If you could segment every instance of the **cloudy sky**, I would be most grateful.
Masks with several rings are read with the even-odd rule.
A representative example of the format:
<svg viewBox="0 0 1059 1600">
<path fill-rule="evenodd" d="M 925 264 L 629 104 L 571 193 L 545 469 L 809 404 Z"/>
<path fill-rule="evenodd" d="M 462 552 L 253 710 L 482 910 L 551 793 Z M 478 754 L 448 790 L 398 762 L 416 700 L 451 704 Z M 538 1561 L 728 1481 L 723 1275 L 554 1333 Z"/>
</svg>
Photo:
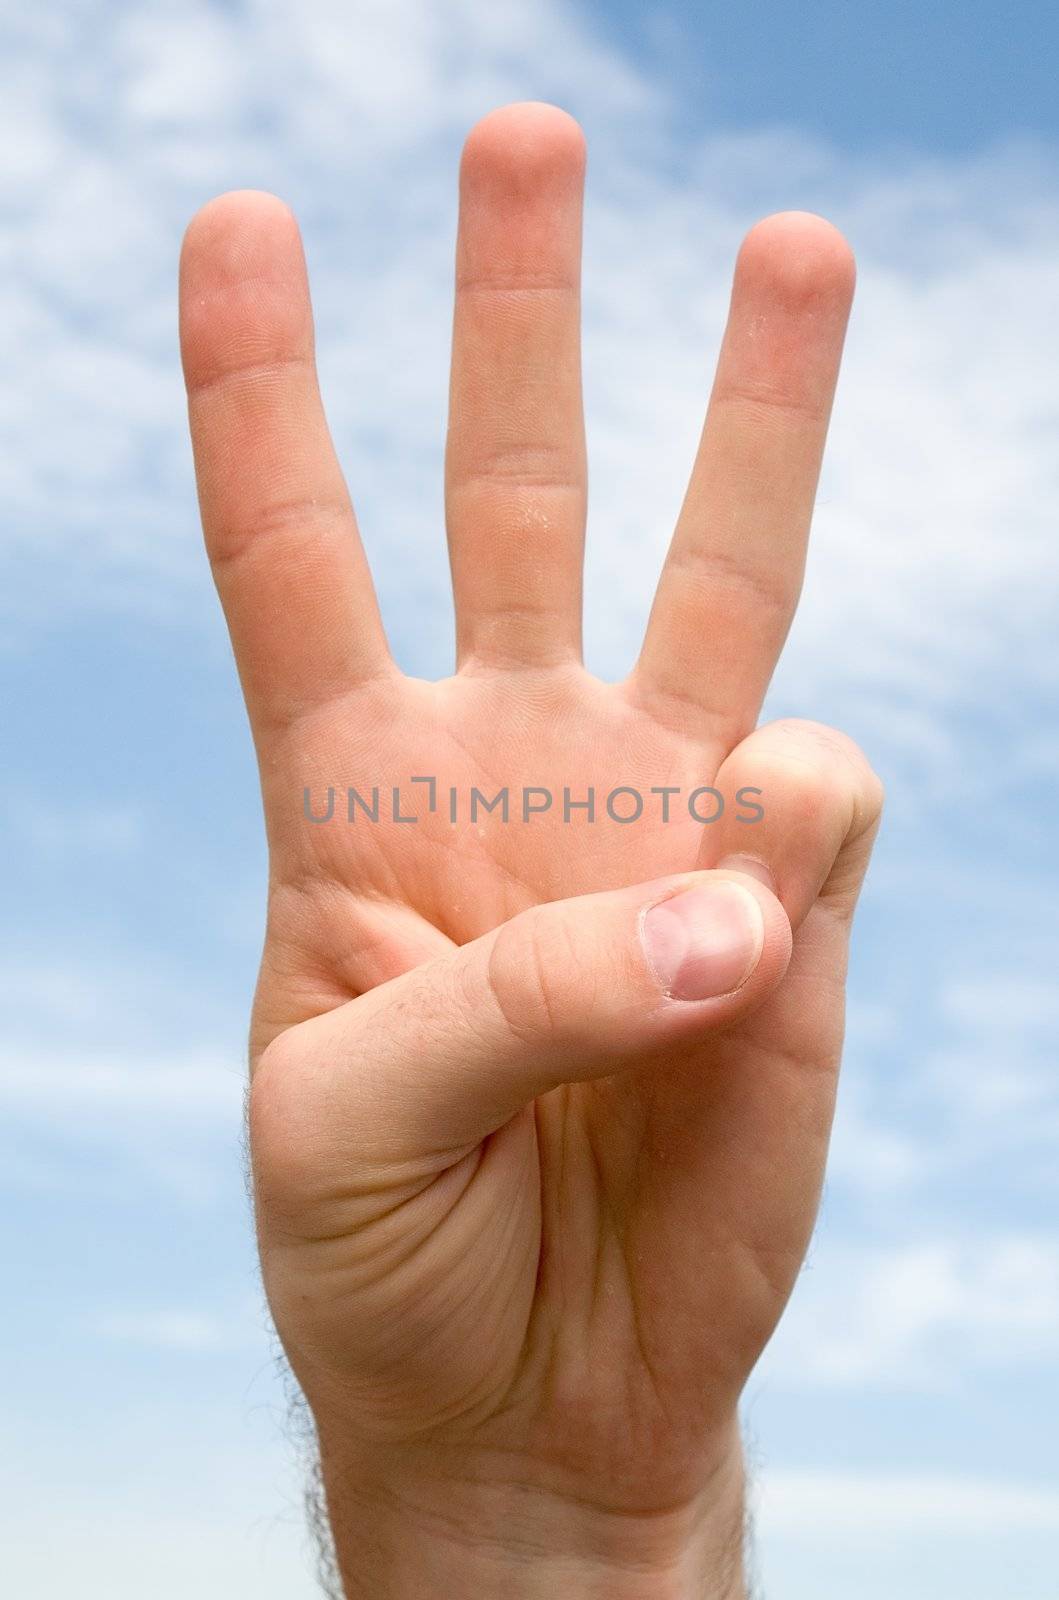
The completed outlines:
<svg viewBox="0 0 1059 1600">
<path fill-rule="evenodd" d="M 590 145 L 585 252 L 586 375 L 592 485 L 587 631 L 592 665 L 618 675 L 629 664 L 695 448 L 738 238 L 765 211 L 800 206 L 828 214 L 854 243 L 861 273 L 802 609 L 769 709 L 838 722 L 864 744 L 889 785 L 889 813 L 855 948 L 844 1090 L 820 1228 L 788 1318 L 747 1391 L 746 1417 L 758 1497 L 758 1561 L 766 1600 L 1054 1598 L 1059 1551 L 1059 1080 L 1057 1058 L 1059 711 L 1059 132 L 1053 7 L 922 6 L 921 0 L 634 6 L 630 0 L 202 0 L 24 5 L 2 0 L 0 117 L 0 648 L 6 747 L 0 798 L 6 907 L 0 951 L 0 1216 L 5 1314 L 0 1325 L 0 1578 L 5 1592 L 48 1600 L 309 1599 L 315 1593 L 298 1504 L 300 1477 L 250 1247 L 239 1135 L 243 1033 L 258 951 L 265 871 L 253 764 L 225 636 L 201 557 L 174 328 L 180 233 L 201 202 L 231 186 L 273 189 L 300 215 L 313 279 L 325 393 L 398 659 L 423 675 L 448 670 L 451 630 L 440 507 L 456 166 L 461 138 L 478 115 L 508 99 L 556 100 L 582 120 Z"/>
</svg>

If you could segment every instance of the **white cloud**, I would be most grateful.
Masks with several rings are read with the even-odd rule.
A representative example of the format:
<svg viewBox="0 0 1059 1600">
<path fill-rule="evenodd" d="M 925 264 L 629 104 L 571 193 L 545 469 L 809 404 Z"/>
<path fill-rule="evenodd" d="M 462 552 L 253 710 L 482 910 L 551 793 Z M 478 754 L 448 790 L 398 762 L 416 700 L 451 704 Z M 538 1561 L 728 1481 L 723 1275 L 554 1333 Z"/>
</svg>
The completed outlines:
<svg viewBox="0 0 1059 1600">
<path fill-rule="evenodd" d="M 935 1145 L 922 1130 L 911 1128 L 878 1091 L 870 1093 L 867 1084 L 848 1064 L 840 1092 L 828 1165 L 828 1191 L 833 1185 L 857 1196 L 877 1200 L 882 1196 L 889 1204 L 938 1175 L 939 1159 Z"/>
<path fill-rule="evenodd" d="M 196 1355 L 246 1349 L 261 1345 L 266 1336 L 266 1319 L 259 1302 L 250 1301 L 219 1311 L 188 1307 L 136 1308 L 115 1308 L 99 1313 L 86 1320 L 86 1330 L 107 1342 L 138 1346 L 163 1353 Z M 275 1336 L 269 1330 L 267 1337 L 273 1341 Z"/>
<path fill-rule="evenodd" d="M 10 1112 L 43 1115 L 50 1123 L 65 1122 L 82 1126 L 88 1115 L 112 1125 L 116 1115 L 187 1121 L 230 1119 L 242 1104 L 245 1076 L 236 1062 L 201 1050 L 171 1057 L 98 1051 L 61 1050 L 52 1054 L 27 1050 L 0 1053 L 0 1103 Z"/>
<path fill-rule="evenodd" d="M 966 1030 L 1003 1031 L 1008 1034 L 1014 1028 L 1024 1033 L 1028 1030 L 1050 1032 L 1059 1026 L 1059 993 L 1054 985 L 1020 973 L 979 974 L 976 980 L 956 979 L 949 984 L 941 997 L 943 1008 L 954 1024 Z"/>
<path fill-rule="evenodd" d="M 99 1337 L 119 1343 L 130 1343 L 164 1351 L 189 1352 L 205 1352 L 222 1348 L 230 1339 L 230 1334 L 221 1318 L 184 1308 L 148 1312 L 120 1311 L 105 1313 L 92 1321 L 92 1329 Z"/>
<path fill-rule="evenodd" d="M 869 975 L 877 999 L 852 1002 L 849 1018 L 850 1046 L 843 1069 L 830 1159 L 825 1218 L 833 1196 L 868 1212 L 881 1200 L 910 1227 L 917 1226 L 926 1207 L 957 1186 L 969 1186 L 972 1194 L 1050 1209 L 1059 1184 L 1055 1153 L 1059 1140 L 1059 1082 L 1055 1070 L 1059 1007 L 1052 975 L 1059 952 L 1047 929 L 1053 896 L 1047 877 L 1033 887 L 977 872 L 963 874 L 958 860 L 950 866 L 950 917 L 931 924 L 943 942 L 925 981 L 913 967 L 909 983 L 889 990 L 879 966 Z M 914 856 L 907 862 L 907 893 L 894 889 L 894 926 L 908 921 L 915 887 L 940 881 L 936 867 Z M 992 921 L 981 912 L 991 906 Z"/>
<path fill-rule="evenodd" d="M 937 1600 L 938 1596 L 960 1595 L 962 1600 L 994 1600 L 997 1595 L 1017 1594 L 1020 1600 L 1050 1600 L 1054 1584 L 1054 1555 L 1059 1518 L 1059 1497 L 1053 1484 L 987 1470 L 978 1476 L 964 1468 L 948 1473 L 911 1469 L 874 1472 L 778 1468 L 765 1474 L 753 1488 L 756 1539 L 765 1581 L 762 1592 L 774 1600 L 817 1600 L 821 1594 L 856 1594 L 860 1600 L 888 1600 L 896 1593 L 910 1600 Z"/>
<path fill-rule="evenodd" d="M 253 1595 L 256 1600 L 320 1600 L 321 1591 L 313 1576 L 307 1536 L 247 1511 L 242 1522 L 229 1526 L 217 1525 L 201 1514 L 167 1515 L 161 1506 L 154 1515 L 127 1515 L 109 1502 L 63 1510 L 63 1537 L 56 1540 L 54 1518 L 34 1507 L 5 1530 L 4 1574 L 14 1593 L 56 1597 L 76 1592 L 82 1600 L 141 1600 L 145 1572 L 151 1572 L 150 1587 L 154 1600 L 183 1600 L 191 1591 L 204 1600 L 227 1600 L 235 1594 Z"/>
<path fill-rule="evenodd" d="M 786 1387 L 865 1387 L 942 1389 L 960 1385 L 976 1372 L 1034 1365 L 1051 1369 L 1059 1343 L 1059 1238 L 1052 1235 L 994 1232 L 975 1237 L 924 1239 L 889 1246 L 821 1244 L 812 1252 L 782 1326 L 763 1361 L 761 1375 Z"/>
<path fill-rule="evenodd" d="M 761 1527 L 771 1535 L 796 1535 L 815 1542 L 823 1538 L 843 1540 L 854 1534 L 859 1544 L 923 1531 L 937 1538 L 953 1535 L 994 1536 L 1000 1533 L 1059 1532 L 1059 1490 L 1038 1485 L 914 1472 L 884 1474 L 841 1473 L 776 1469 L 763 1477 L 760 1488 Z"/>
<path fill-rule="evenodd" d="M 242 1186 L 245 1071 L 236 1055 L 204 1047 L 164 1052 L 155 1046 L 109 1048 L 48 1040 L 47 1012 L 39 990 L 37 1003 L 23 993 L 17 998 L 30 1011 L 36 1004 L 38 1042 L 0 1048 L 0 1186 L 9 1192 L 61 1197 L 63 1203 L 126 1200 L 130 1193 L 153 1205 L 160 1196 L 191 1211 L 238 1203 Z M 97 1035 L 108 1026 L 117 1034 L 124 1020 L 120 1010 L 108 1014 L 93 1007 L 87 990 L 81 996 L 91 1008 L 86 1030 Z M 61 976 L 57 975 L 59 992 L 71 999 Z"/>
<path fill-rule="evenodd" d="M 178 585 L 200 562 L 172 332 L 176 250 L 182 223 L 213 190 L 240 182 L 271 184 L 295 201 L 310 243 L 331 410 L 388 600 L 404 595 L 411 556 L 421 568 L 416 601 L 440 601 L 446 582 L 439 523 L 456 145 L 471 118 L 505 97 L 551 93 L 584 118 L 592 143 L 586 265 L 587 370 L 593 474 L 593 642 L 606 668 L 625 664 L 691 463 L 737 238 L 757 210 L 789 201 L 831 210 L 860 250 L 861 285 L 822 493 L 809 586 L 778 694 L 786 701 L 853 714 L 895 759 L 904 750 L 922 779 L 952 773 L 946 715 L 1047 687 L 1053 675 L 1050 629 L 1059 577 L 1051 528 L 1057 485 L 1059 298 L 1055 177 L 1047 158 L 1019 145 L 967 162 L 911 161 L 884 172 L 785 130 L 708 137 L 695 149 L 671 135 L 669 91 L 603 43 L 569 5 L 461 2 L 443 15 L 415 0 L 302 9 L 259 0 L 236 16 L 199 4 L 99 13 L 90 75 L 46 28 L 24 30 L 16 114 L 33 109 L 11 185 L 6 251 L 20 265 L 4 292 L 8 423 L 6 543 L 23 577 L 60 558 L 85 580 L 66 585 L 66 604 L 159 606 L 159 574 Z"/>
<path fill-rule="evenodd" d="M 1014 145 L 968 161 L 850 159 L 789 129 L 676 137 L 672 90 L 607 45 L 572 5 L 459 0 L 444 15 L 416 0 L 292 7 L 256 0 L 236 13 L 201 3 L 78 12 L 23 18 L 11 46 L 13 92 L 3 109 L 19 159 L 4 166 L 9 204 L 0 243 L 10 267 L 0 301 L 7 516 L 1 546 L 15 565 L 19 628 L 59 608 L 183 608 L 202 575 L 174 329 L 176 255 L 183 223 L 208 195 L 231 184 L 265 183 L 294 201 L 310 247 L 326 394 L 393 623 L 410 597 L 418 636 L 447 640 L 440 487 L 458 143 L 471 119 L 501 99 L 536 94 L 567 101 L 590 135 L 585 304 L 592 489 L 589 602 L 595 659 L 617 671 L 626 664 L 691 464 L 739 235 L 759 211 L 790 202 L 831 211 L 858 248 L 861 280 L 821 497 L 808 589 L 776 700 L 854 723 L 882 765 L 915 776 L 894 795 L 899 810 L 958 783 L 972 796 L 982 778 L 965 743 L 962 712 L 1026 702 L 1049 678 L 1057 565 L 1050 521 L 1056 498 L 1059 187 L 1048 153 Z M 1047 1045 L 1052 1015 L 1028 1039 L 1023 1024 L 1045 986 L 1030 973 L 1017 997 L 969 981 L 948 996 L 944 1045 L 927 1045 L 914 1093 L 892 1081 L 884 1116 L 874 1088 L 849 1077 L 840 1108 L 832 1179 L 839 1191 L 900 1197 L 1004 1154 L 1045 1183 L 1058 1116 Z M 42 1004 L 70 1033 L 97 1014 L 82 1043 L 9 1053 L 0 1093 L 27 1116 L 137 1123 L 161 1109 L 182 1119 L 235 1106 L 242 1087 L 240 1063 L 178 1050 L 167 1060 L 152 1037 L 103 1048 L 108 1026 L 126 1010 L 119 985 L 57 959 L 53 969 L 12 965 L 5 984 L 27 1040 L 37 1037 Z M 69 817 L 55 810 L 30 822 L 38 849 L 134 850 L 143 826 L 133 811 Z M 1004 758 L 1022 752 L 1017 772 L 1039 771 L 1047 752 L 1031 719 L 1006 724 Z M 1023 1030 L 1012 1047 L 1013 1001 Z"/>
<path fill-rule="evenodd" d="M 9 789 L 0 795 L 0 812 L 7 837 L 18 842 L 19 847 L 47 860 L 79 859 L 86 855 L 108 858 L 119 858 L 134 854 L 145 840 L 145 819 L 141 808 L 129 802 L 95 804 L 71 799 L 63 806 L 51 795 L 36 795 L 24 790 Z"/>
<path fill-rule="evenodd" d="M 739 236 L 761 211 L 798 204 L 833 214 L 859 252 L 860 286 L 820 499 L 807 591 L 775 703 L 851 724 L 888 775 L 899 816 L 948 798 L 995 807 L 1012 783 L 1055 781 L 1055 746 L 1037 725 L 1056 673 L 1059 306 L 1059 182 L 1047 153 L 1015 145 L 969 161 L 855 161 L 786 129 L 714 134 L 690 146 L 668 86 L 615 52 L 563 0 L 461 0 L 443 9 L 415 0 L 326 0 L 307 8 L 265 0 L 226 10 L 194 1 L 137 8 L 38 6 L 12 20 L 0 121 L 0 394 L 3 587 L 14 643 L 60 617 L 122 609 L 186 619 L 204 589 L 174 331 L 179 233 L 195 208 L 220 188 L 273 187 L 296 205 L 310 250 L 326 397 L 395 633 L 410 601 L 416 635 L 447 651 L 441 486 L 458 142 L 474 117 L 507 98 L 554 97 L 583 119 L 590 139 L 585 304 L 592 499 L 588 588 L 593 659 L 608 672 L 627 665 L 692 461 Z M 51 964 L 10 963 L 0 983 L 17 1042 L 0 1055 L 0 1108 L 13 1132 L 3 1180 L 47 1189 L 107 1182 L 127 1196 L 129 1161 L 196 1203 L 231 1172 L 244 1083 L 238 1048 L 161 1048 L 139 1008 L 169 1018 L 174 994 L 57 954 Z M 766 1367 L 777 1386 L 937 1387 L 985 1372 L 1053 1363 L 1059 1314 L 1059 1248 L 1052 1237 L 966 1221 L 959 1236 L 928 1234 L 924 1207 L 898 1245 L 819 1242 Z M 831 1181 L 843 1196 L 920 1203 L 939 1182 L 977 1176 L 1055 1186 L 1056 1109 L 1052 969 L 1036 950 L 998 976 L 973 969 L 944 993 L 937 1029 L 905 1074 L 850 1083 L 843 1098 Z M 766 1478 L 766 1525 L 826 1542 L 828 1533 L 1056 1529 L 1051 1492 L 977 1480 L 773 1472 Z M 192 1517 L 107 1523 L 108 1504 L 63 1519 L 78 1570 L 45 1572 L 47 1592 L 138 1596 L 147 1562 L 158 1594 L 300 1593 L 292 1540 L 275 1560 L 247 1563 L 231 1534 Z M 219 1348 L 224 1319 L 185 1308 L 113 1311 L 95 1330 L 102 1338 L 188 1350 Z M 76 824 L 56 810 L 37 831 L 37 848 L 133 852 L 142 826 L 135 814 L 101 811 Z M 968 928 L 976 894 L 1007 908 L 1003 863 L 956 874 L 944 862 L 944 891 Z M 6 1555 L 21 1592 L 37 1591 L 49 1532 L 32 1511 Z M 897 1054 L 908 1020 L 885 999 L 854 1018 L 855 1038 Z M 920 854 L 876 880 L 907 909 L 925 871 Z M 1041 885 L 1015 909 L 1029 923 L 1053 909 Z M 89 1175 L 70 1155 L 85 1138 L 106 1154 Z"/>
</svg>

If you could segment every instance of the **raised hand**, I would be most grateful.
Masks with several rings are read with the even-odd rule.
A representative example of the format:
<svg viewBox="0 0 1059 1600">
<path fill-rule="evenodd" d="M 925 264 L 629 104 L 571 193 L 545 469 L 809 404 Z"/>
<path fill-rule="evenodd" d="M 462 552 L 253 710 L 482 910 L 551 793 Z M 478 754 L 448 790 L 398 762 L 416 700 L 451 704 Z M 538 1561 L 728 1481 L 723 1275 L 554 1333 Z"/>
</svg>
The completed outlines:
<svg viewBox="0 0 1059 1600">
<path fill-rule="evenodd" d="M 638 663 L 623 684 L 600 683 L 580 662 L 581 580 L 586 484 L 578 339 L 583 136 L 564 112 L 529 103 L 491 113 L 469 135 L 462 171 L 445 503 L 457 620 L 457 672 L 438 684 L 403 677 L 391 658 L 316 384 L 308 289 L 295 221 L 274 197 L 246 192 L 215 199 L 190 224 L 181 263 L 182 342 L 203 523 L 258 749 L 271 859 L 268 929 L 252 1024 L 251 1132 L 262 1263 L 276 1324 L 316 1417 L 339 1561 L 349 1595 L 741 1595 L 738 1396 L 790 1293 L 811 1232 L 823 1173 L 841 1044 L 843 983 L 851 918 L 880 813 L 880 784 L 843 735 L 800 721 L 754 726 L 793 612 L 854 277 L 849 249 L 830 225 L 804 213 L 770 217 L 745 239 L 703 436 Z"/>
</svg>

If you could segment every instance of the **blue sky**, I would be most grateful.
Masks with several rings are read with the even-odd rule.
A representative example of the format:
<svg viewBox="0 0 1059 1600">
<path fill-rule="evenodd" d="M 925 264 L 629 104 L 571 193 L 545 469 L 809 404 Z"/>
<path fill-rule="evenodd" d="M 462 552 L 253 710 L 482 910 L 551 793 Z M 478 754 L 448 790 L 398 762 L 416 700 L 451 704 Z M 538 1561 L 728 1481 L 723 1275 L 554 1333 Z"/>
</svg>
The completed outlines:
<svg viewBox="0 0 1059 1600">
<path fill-rule="evenodd" d="M 182 227 L 201 202 L 228 186 L 273 188 L 298 210 L 310 255 L 326 396 L 398 657 L 414 672 L 443 673 L 451 652 L 440 492 L 457 151 L 471 121 L 507 98 L 554 98 L 581 118 L 590 142 L 584 305 L 591 476 L 588 637 L 593 665 L 616 674 L 628 664 L 693 456 L 738 237 L 765 210 L 802 205 L 831 215 L 858 250 L 860 285 L 821 492 L 805 598 L 769 708 L 837 722 L 865 744 L 890 787 L 889 813 L 855 948 L 845 1080 L 822 1222 L 788 1318 L 747 1392 L 747 1419 L 760 1494 L 758 1556 L 767 1600 L 1053 1597 L 1059 1549 L 1059 1483 L 1051 1422 L 1059 1407 L 1059 1119 L 1056 889 L 1059 426 L 1059 116 L 1049 75 L 1059 22 L 1041 5 L 997 17 L 984 6 L 657 6 L 549 1 L 192 4 L 0 7 L 6 75 L 1 256 L 0 658 L 5 716 L 0 1172 L 4 1281 L 0 1579 L 11 1593 L 101 1600 L 305 1596 L 314 1592 L 298 1515 L 298 1475 L 250 1247 L 240 1145 L 242 1040 L 259 945 L 265 867 L 252 758 L 222 624 L 201 557 L 175 341 L 175 265 Z"/>
<path fill-rule="evenodd" d="M 596 0 L 589 12 L 607 32 L 620 29 L 628 46 L 677 87 L 688 102 L 689 125 L 702 127 L 704 107 L 712 121 L 730 128 L 754 128 L 768 122 L 789 122 L 848 149 L 871 155 L 910 149 L 940 154 L 965 153 L 1021 135 L 1054 137 L 1059 130 L 1059 116 L 1052 69 L 1059 32 L 1055 9 L 1041 0 L 1026 0 L 1002 20 L 995 5 L 979 0 L 953 5 L 924 6 L 916 0 L 809 0 L 795 7 L 772 4 L 668 4 L 646 8 L 625 0 Z"/>
</svg>

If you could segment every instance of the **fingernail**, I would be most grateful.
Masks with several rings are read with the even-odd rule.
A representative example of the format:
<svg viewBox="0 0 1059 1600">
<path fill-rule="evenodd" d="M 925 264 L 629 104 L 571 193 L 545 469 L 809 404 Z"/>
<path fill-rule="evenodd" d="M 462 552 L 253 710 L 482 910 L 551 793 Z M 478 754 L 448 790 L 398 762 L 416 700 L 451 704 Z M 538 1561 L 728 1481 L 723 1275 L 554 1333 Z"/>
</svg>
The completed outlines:
<svg viewBox="0 0 1059 1600">
<path fill-rule="evenodd" d="M 728 994 L 742 985 L 757 965 L 764 942 L 764 923 L 761 909 L 751 893 L 736 883 L 720 881 L 697 885 L 647 909 L 641 923 L 641 937 L 648 964 L 663 990 L 674 1000 L 699 1001 Z"/>
<path fill-rule="evenodd" d="M 718 868 L 738 871 L 754 878 L 775 893 L 776 883 L 773 875 L 767 864 L 756 857 L 743 854 L 730 854 L 717 863 Z"/>
</svg>

